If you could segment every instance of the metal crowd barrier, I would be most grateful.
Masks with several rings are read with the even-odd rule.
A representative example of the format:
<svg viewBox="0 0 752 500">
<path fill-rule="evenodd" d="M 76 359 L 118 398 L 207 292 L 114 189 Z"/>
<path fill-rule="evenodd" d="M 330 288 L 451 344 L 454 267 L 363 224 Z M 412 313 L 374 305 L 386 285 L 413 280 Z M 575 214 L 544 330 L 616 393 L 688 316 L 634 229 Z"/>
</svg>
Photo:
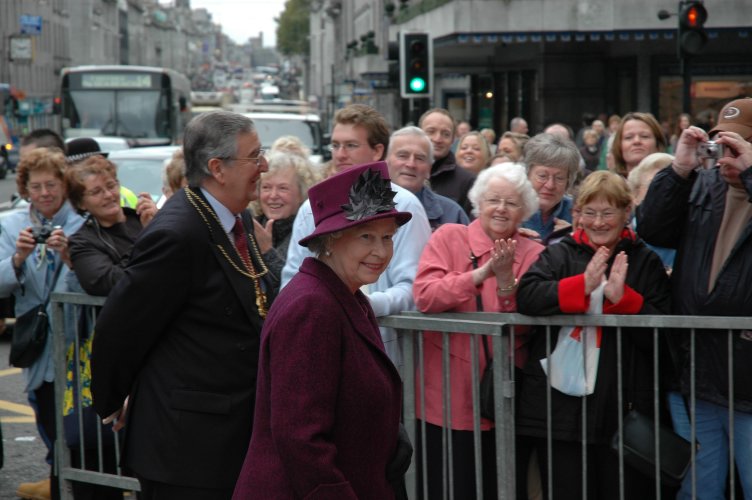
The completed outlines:
<svg viewBox="0 0 752 500">
<path fill-rule="evenodd" d="M 690 367 L 693 374 L 695 370 L 695 335 L 699 329 L 727 332 L 729 364 L 729 394 L 733 394 L 733 364 L 732 331 L 752 328 L 751 318 L 735 317 L 572 315 L 538 317 L 501 313 L 449 313 L 426 315 L 414 311 L 380 318 L 380 325 L 397 329 L 402 341 L 404 402 L 404 423 L 412 442 L 416 444 L 416 371 L 423 373 L 423 336 L 419 334 L 425 330 L 442 332 L 443 387 L 451 387 L 449 342 L 451 334 L 470 335 L 473 418 L 476 498 L 484 498 L 481 477 L 482 462 L 480 440 L 479 387 L 480 383 L 479 366 L 480 340 L 484 335 L 490 337 L 494 352 L 493 361 L 497 499 L 515 500 L 515 417 L 514 330 L 520 326 L 534 326 L 549 329 L 572 325 L 614 327 L 620 341 L 622 328 L 651 328 L 654 351 L 654 415 L 658 414 L 659 335 L 663 329 L 685 329 L 690 331 Z M 74 293 L 53 293 L 51 297 L 56 379 L 56 425 L 57 433 L 55 466 L 60 479 L 62 500 L 72 500 L 71 481 L 114 487 L 134 491 L 140 491 L 139 482 L 134 478 L 125 476 L 119 466 L 120 458 L 119 440 L 115 439 L 114 451 L 117 468 L 115 473 L 104 473 L 102 435 L 98 430 L 96 450 L 83 446 L 78 450 L 80 463 L 87 463 L 86 453 L 96 453 L 99 466 L 92 471 L 72 466 L 71 452 L 65 440 L 62 408 L 65 390 L 67 345 L 64 334 L 65 315 L 64 306 L 102 306 L 106 298 Z M 446 474 L 443 499 L 453 500 L 452 481 L 452 442 L 445 428 L 443 440 L 443 469 Z M 406 477 L 408 495 L 411 500 L 419 499 L 415 455 Z M 734 457 L 733 439 L 729 441 L 729 464 L 731 483 L 729 497 L 734 500 Z M 451 391 L 444 391 L 444 422 L 451 422 Z M 620 438 L 620 497 L 624 499 L 624 469 L 622 443 Z M 690 420 L 694 423 L 695 381 L 692 375 L 689 405 Z M 551 389 L 549 384 L 547 402 L 548 442 L 551 447 Z M 618 388 L 622 387 L 622 354 L 619 346 L 617 364 Z M 655 448 L 659 449 L 658 418 L 655 422 Z M 655 479 L 656 498 L 661 499 L 660 479 Z M 80 409 L 80 379 L 75 403 Z M 73 350 L 78 356 L 79 344 L 77 334 Z M 623 415 L 619 415 L 619 431 L 623 431 Z M 695 442 L 695 428 L 693 423 L 690 441 Z M 547 354 L 555 348 L 548 340 Z M 548 500 L 553 499 L 553 488 L 549 488 Z M 619 390 L 619 407 L 623 407 L 621 390 Z M 730 432 L 733 437 L 733 418 L 730 418 Z M 728 414 L 733 417 L 733 400 Z M 692 448 L 692 460 L 694 464 L 696 450 Z M 551 479 L 551 463 L 546 468 Z M 424 438 L 422 456 L 426 457 Z M 694 473 L 693 478 L 693 494 L 696 488 Z M 79 430 L 84 426 L 79 417 Z M 656 466 L 656 478 L 659 471 L 659 462 Z M 582 474 L 588 474 L 585 466 Z"/>
<path fill-rule="evenodd" d="M 118 488 L 133 491 L 140 491 L 140 485 L 137 479 L 123 475 L 120 465 L 120 443 L 117 435 L 113 441 L 114 446 L 105 448 L 101 429 L 97 428 L 96 435 L 96 446 L 92 447 L 91 443 L 87 444 L 84 437 L 84 427 L 81 400 L 82 390 L 81 377 L 76 378 L 75 399 L 73 403 L 76 409 L 78 429 L 84 443 L 77 449 L 69 448 L 65 438 L 63 410 L 63 404 L 66 387 L 67 353 L 70 347 L 66 341 L 64 331 L 66 321 L 64 309 L 75 305 L 77 311 L 73 322 L 68 317 L 69 325 L 74 325 L 78 329 L 79 325 L 78 316 L 82 307 L 88 308 L 86 313 L 95 317 L 94 307 L 102 306 L 105 302 L 106 297 L 97 297 L 84 294 L 55 292 L 51 296 L 54 363 L 55 369 L 56 433 L 58 438 L 55 443 L 55 466 L 60 483 L 60 500 L 74 500 L 71 481 Z M 79 368 L 80 338 L 79 333 L 91 333 L 78 331 L 73 344 L 74 366 Z M 83 467 L 73 467 L 72 456 L 75 452 L 79 464 L 93 464 L 88 471 Z M 104 463 L 114 461 L 116 473 L 108 473 L 104 471 Z M 114 452 L 114 457 L 106 456 L 106 452 Z"/>
<path fill-rule="evenodd" d="M 493 346 L 497 499 L 515 500 L 515 428 L 514 329 L 519 326 L 544 327 L 547 332 L 556 331 L 562 326 L 590 326 L 615 327 L 617 338 L 618 407 L 623 409 L 621 333 L 623 328 L 643 328 L 652 330 L 654 387 L 653 397 L 654 417 L 659 414 L 659 335 L 663 329 L 682 329 L 690 332 L 690 350 L 691 392 L 688 402 L 689 416 L 692 423 L 690 442 L 695 442 L 695 356 L 695 337 L 701 329 L 726 333 L 729 358 L 729 394 L 733 394 L 733 355 L 732 336 L 734 330 L 749 330 L 752 326 L 752 319 L 743 317 L 650 316 L 646 315 L 567 315 L 534 317 L 513 313 L 449 313 L 426 315 L 414 311 L 380 318 L 381 326 L 396 328 L 402 340 L 403 358 L 404 423 L 412 442 L 416 443 L 416 418 L 415 373 L 423 373 L 423 336 L 419 334 L 424 330 L 442 332 L 444 422 L 452 422 L 446 408 L 451 408 L 451 391 L 447 391 L 452 375 L 449 369 L 449 339 L 452 334 L 470 334 L 475 476 L 475 498 L 484 499 L 481 477 L 479 394 L 479 337 L 485 335 L 491 337 Z M 452 446 L 448 431 L 444 429 L 442 458 L 444 477 L 443 499 L 455 499 L 452 487 Z M 729 499 L 735 500 L 733 425 L 734 406 L 732 397 L 729 407 Z M 619 442 L 619 497 L 624 499 L 623 416 L 618 414 Z M 415 459 L 405 477 L 410 500 L 419 499 Z M 549 383 L 546 404 L 547 438 L 549 453 L 551 449 L 551 388 Z M 661 500 L 660 461 L 659 457 L 655 467 L 655 498 Z M 660 419 L 653 417 L 656 455 L 660 452 L 659 433 Z M 696 497 L 696 480 L 694 469 L 688 471 L 692 479 L 692 498 Z M 547 356 L 555 349 L 549 337 L 546 347 Z M 549 461 L 546 466 L 550 485 L 553 467 Z M 692 447 L 690 464 L 695 464 L 696 449 Z M 555 484 L 549 489 L 547 499 L 554 498 Z M 582 459 L 583 476 L 588 474 L 586 461 Z M 582 428 L 586 428 L 586 412 L 583 412 Z M 426 457 L 424 434 L 422 456 Z M 426 491 L 425 473 L 422 487 Z M 587 488 L 583 492 L 583 499 L 587 498 Z M 583 436 L 582 445 L 585 450 L 586 440 Z M 473 498 L 471 491 L 465 498 Z"/>
</svg>

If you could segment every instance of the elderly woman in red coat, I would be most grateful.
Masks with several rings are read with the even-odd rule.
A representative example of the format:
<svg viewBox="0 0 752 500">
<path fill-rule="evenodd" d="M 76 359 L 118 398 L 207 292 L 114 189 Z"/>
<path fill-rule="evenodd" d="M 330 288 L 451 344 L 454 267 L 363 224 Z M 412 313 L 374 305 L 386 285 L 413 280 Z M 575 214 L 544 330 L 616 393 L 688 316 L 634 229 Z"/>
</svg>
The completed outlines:
<svg viewBox="0 0 752 500">
<path fill-rule="evenodd" d="M 538 210 L 538 198 L 521 164 L 505 163 L 487 168 L 480 173 L 468 194 L 478 218 L 469 225 L 445 224 L 432 235 L 421 257 L 414 283 L 415 304 L 420 311 L 429 314 L 445 312 L 515 312 L 517 281 L 535 261 L 544 246 L 521 235 L 518 230 L 522 222 Z M 443 427 L 451 428 L 454 498 L 475 498 L 475 481 L 471 357 L 470 336 L 465 334 L 449 334 L 449 372 L 451 376 L 451 422 L 445 422 L 443 374 L 443 336 L 437 332 L 425 331 L 424 336 L 424 373 L 417 372 L 417 401 L 421 401 L 420 391 L 424 390 L 425 412 L 420 406 L 416 409 L 418 418 L 426 422 L 426 451 L 424 465 L 420 444 L 416 442 L 419 489 L 422 485 L 421 477 L 425 474 L 427 487 L 426 498 L 443 498 L 447 478 L 442 461 L 443 449 Z M 483 498 L 496 498 L 496 479 L 493 422 L 484 418 L 480 423 L 483 460 Z M 521 369 L 526 359 L 528 337 L 524 328 L 516 327 L 515 332 L 515 365 Z M 487 358 L 481 346 L 479 374 L 486 368 Z M 517 447 L 522 462 L 528 457 L 519 442 Z M 524 481 L 521 476 L 518 482 L 521 488 Z M 489 355 L 493 351 L 489 341 Z"/>
<path fill-rule="evenodd" d="M 278 296 L 266 320 L 262 334 L 253 434 L 233 499 L 358 499 L 389 500 L 395 498 L 395 492 L 387 477 L 387 469 L 397 450 L 401 405 L 401 381 L 396 368 L 385 353 L 375 316 L 361 287 L 375 282 L 390 262 L 394 235 L 398 227 L 410 219 L 412 214 L 395 211 L 386 163 L 378 162 L 349 169 L 318 184 L 309 191 L 316 229 L 299 243 L 310 248 L 317 257 L 306 259 L 297 274 Z"/>
</svg>

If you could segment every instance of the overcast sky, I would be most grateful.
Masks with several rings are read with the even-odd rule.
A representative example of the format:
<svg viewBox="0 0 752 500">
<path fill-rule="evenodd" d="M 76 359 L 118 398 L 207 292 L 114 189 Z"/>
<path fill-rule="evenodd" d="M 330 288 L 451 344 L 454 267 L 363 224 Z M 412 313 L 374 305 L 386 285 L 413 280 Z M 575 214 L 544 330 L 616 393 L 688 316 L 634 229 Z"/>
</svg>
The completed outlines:
<svg viewBox="0 0 752 500">
<path fill-rule="evenodd" d="M 211 13 L 214 22 L 222 25 L 223 32 L 237 43 L 242 44 L 249 38 L 258 36 L 259 32 L 263 32 L 264 46 L 276 46 L 276 33 L 277 23 L 273 21 L 275 17 L 279 17 L 284 8 L 285 0 L 191 0 L 190 4 L 192 9 L 205 8 Z M 164 3 L 172 3 L 171 0 L 160 0 Z"/>
</svg>

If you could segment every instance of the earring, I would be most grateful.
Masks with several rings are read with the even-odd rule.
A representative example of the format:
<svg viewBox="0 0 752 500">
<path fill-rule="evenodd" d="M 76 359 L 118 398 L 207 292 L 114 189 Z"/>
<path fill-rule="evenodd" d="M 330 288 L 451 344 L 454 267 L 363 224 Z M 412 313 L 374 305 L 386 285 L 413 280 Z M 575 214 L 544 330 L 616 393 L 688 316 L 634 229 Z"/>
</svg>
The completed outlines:
<svg viewBox="0 0 752 500">
<path fill-rule="evenodd" d="M 325 250 L 324 255 L 328 257 L 332 254 L 330 250 L 326 249 L 328 250 Z"/>
</svg>

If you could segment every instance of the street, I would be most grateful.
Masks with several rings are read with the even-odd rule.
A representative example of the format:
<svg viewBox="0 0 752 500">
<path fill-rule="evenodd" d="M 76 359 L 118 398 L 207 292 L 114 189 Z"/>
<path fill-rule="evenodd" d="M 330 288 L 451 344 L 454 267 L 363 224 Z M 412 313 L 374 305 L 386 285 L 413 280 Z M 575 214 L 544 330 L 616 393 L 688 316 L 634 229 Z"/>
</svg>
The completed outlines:
<svg viewBox="0 0 752 500">
<path fill-rule="evenodd" d="M 15 173 L 9 172 L 5 179 L 0 180 L 0 208 L 1 210 L 5 203 L 10 201 L 11 196 L 16 192 Z"/>
<path fill-rule="evenodd" d="M 45 461 L 46 449 L 37 432 L 32 409 L 28 405 L 24 391 L 24 378 L 20 369 L 9 367 L 7 363 L 11 340 L 5 335 L 0 335 L 0 425 L 2 425 L 2 437 L 4 453 L 4 466 L 0 471 L 0 500 L 16 499 L 15 491 L 20 482 L 37 481 L 49 476 L 49 468 Z"/>
</svg>

